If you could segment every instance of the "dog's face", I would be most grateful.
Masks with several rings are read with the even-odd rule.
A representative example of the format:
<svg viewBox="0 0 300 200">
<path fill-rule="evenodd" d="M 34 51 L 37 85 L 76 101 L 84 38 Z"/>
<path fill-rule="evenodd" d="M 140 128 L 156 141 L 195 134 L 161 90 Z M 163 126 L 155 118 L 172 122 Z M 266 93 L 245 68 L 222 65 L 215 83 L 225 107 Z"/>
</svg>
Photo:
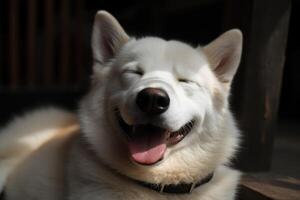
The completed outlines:
<svg viewBox="0 0 300 200">
<path fill-rule="evenodd" d="M 177 41 L 167 41 L 157 38 L 148 37 L 137 40 L 128 36 L 114 18 L 106 12 L 100 11 L 96 15 L 92 39 L 94 62 L 93 82 L 91 91 L 82 102 L 80 115 L 84 134 L 103 162 L 122 173 L 137 179 L 153 182 L 166 183 L 187 182 L 197 180 L 211 172 L 219 165 L 227 162 L 232 155 L 237 142 L 237 138 L 234 124 L 227 106 L 227 99 L 231 82 L 239 63 L 241 51 L 241 35 L 239 31 L 233 30 L 224 34 L 207 46 L 195 48 Z"/>
</svg>

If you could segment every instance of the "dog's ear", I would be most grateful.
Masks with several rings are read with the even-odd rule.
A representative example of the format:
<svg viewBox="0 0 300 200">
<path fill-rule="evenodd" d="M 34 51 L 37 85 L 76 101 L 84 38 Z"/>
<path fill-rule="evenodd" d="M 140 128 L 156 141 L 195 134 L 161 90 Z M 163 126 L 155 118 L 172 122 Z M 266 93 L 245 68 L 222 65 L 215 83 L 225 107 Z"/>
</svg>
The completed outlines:
<svg viewBox="0 0 300 200">
<path fill-rule="evenodd" d="M 117 20 L 109 13 L 105 11 L 98 11 L 95 17 L 93 28 L 92 39 L 92 44 L 93 58 L 97 63 L 103 64 L 115 56 L 118 51 L 129 39 L 129 37 L 123 29 Z"/>
<path fill-rule="evenodd" d="M 242 35 L 241 31 L 237 29 L 233 29 L 226 32 L 210 43 L 202 49 L 207 57 L 210 65 L 212 69 L 215 73 L 219 80 L 224 83 L 230 84 L 236 72 L 240 62 L 242 47 Z"/>
</svg>

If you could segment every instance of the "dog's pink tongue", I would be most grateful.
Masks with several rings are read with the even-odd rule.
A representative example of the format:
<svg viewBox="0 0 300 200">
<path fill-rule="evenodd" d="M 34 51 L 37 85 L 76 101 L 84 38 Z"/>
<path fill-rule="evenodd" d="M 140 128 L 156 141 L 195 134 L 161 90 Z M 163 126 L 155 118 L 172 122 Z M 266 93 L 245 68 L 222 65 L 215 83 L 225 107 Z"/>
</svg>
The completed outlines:
<svg viewBox="0 0 300 200">
<path fill-rule="evenodd" d="M 166 150 L 166 143 L 165 134 L 163 130 L 152 126 L 142 125 L 141 125 L 134 128 L 133 133 L 134 137 L 131 138 L 129 142 L 129 149 L 132 159 L 136 162 L 142 164 L 148 165 L 153 164 L 159 161 L 163 157 Z"/>
</svg>

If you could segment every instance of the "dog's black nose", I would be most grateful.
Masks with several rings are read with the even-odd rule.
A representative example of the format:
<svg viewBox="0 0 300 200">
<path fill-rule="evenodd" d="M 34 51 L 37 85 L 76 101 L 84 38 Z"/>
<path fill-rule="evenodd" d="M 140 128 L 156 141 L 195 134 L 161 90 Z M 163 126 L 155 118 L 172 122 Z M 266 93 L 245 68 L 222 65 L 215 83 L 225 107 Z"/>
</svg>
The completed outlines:
<svg viewBox="0 0 300 200">
<path fill-rule="evenodd" d="M 146 88 L 144 89 L 138 93 L 136 100 L 136 103 L 141 110 L 146 113 L 152 115 L 156 115 L 160 114 L 164 112 L 168 109 L 170 103 L 170 99 L 168 95 L 164 90 L 157 88 Z"/>
</svg>

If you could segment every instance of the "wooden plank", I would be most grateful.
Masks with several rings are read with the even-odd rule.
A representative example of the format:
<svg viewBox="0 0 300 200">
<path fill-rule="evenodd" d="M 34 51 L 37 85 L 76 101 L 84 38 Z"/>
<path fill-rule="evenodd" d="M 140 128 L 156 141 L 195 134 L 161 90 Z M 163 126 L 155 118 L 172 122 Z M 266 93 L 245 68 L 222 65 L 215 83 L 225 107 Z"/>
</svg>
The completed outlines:
<svg viewBox="0 0 300 200">
<path fill-rule="evenodd" d="M 54 36 L 54 30 L 55 32 L 54 25 L 54 5 L 53 0 L 45 0 L 44 8 L 45 12 L 45 31 L 44 50 L 44 54 L 43 73 L 44 85 L 49 86 L 53 85 L 54 79 L 53 81 L 54 71 L 54 64 L 53 59 L 54 61 L 54 41 L 55 43 Z"/>
<path fill-rule="evenodd" d="M 241 200 L 271 200 L 271 199 L 263 195 L 258 192 L 251 189 L 243 185 L 240 185 L 239 188 L 238 194 L 238 198 L 236 199 Z"/>
<path fill-rule="evenodd" d="M 75 72 L 76 70 L 75 78 L 74 80 L 76 85 L 81 83 L 82 79 L 83 81 L 83 76 L 85 76 L 84 69 L 83 67 L 85 67 L 83 63 L 84 58 L 83 43 L 83 32 L 84 28 L 83 17 L 83 9 L 84 9 L 82 0 L 76 0 L 75 3 L 75 21 L 76 21 L 75 25 L 75 29 L 76 31 L 74 32 L 75 36 L 74 39 L 75 37 L 75 59 L 74 57 L 75 63 Z"/>
<path fill-rule="evenodd" d="M 20 73 L 19 64 L 19 37 L 18 32 L 19 34 L 19 4 L 18 0 L 10 0 L 9 3 L 9 37 L 10 35 L 9 42 L 9 52 L 10 78 L 10 86 L 13 90 L 14 89 L 19 85 L 20 80 L 19 79 L 19 71 Z"/>
<path fill-rule="evenodd" d="M 60 74 L 60 82 L 64 85 L 68 84 L 70 73 L 69 65 L 70 53 L 70 31 L 69 27 L 70 17 L 70 10 L 69 0 L 61 0 L 61 41 L 60 64 L 60 70 L 59 68 Z"/>
<path fill-rule="evenodd" d="M 7 20 L 7 18 L 6 11 L 7 7 L 5 3 L 6 2 L 0 1 L 0 24 L 2 24 L 2 26 L 0 26 L 0 32 L 1 30 L 0 39 L 0 88 L 2 88 L 3 87 L 5 83 L 4 76 L 4 66 L 6 66 L 5 61 L 6 61 L 5 57 L 6 59 L 5 53 L 6 55 L 6 48 L 5 37 L 4 35 L 8 36 L 7 32 L 7 28 L 5 22 Z M 5 17 L 5 21 L 4 20 Z"/>
<path fill-rule="evenodd" d="M 251 174 L 243 177 L 241 184 L 240 199 L 245 200 L 250 200 L 254 199 L 259 200 L 299 200 L 300 196 L 300 180 L 295 178 L 285 176 L 281 176 L 272 174 Z"/>
<path fill-rule="evenodd" d="M 29 86 L 35 86 L 37 80 L 36 79 L 37 77 L 36 70 L 36 39 L 36 12 L 37 12 L 36 7 L 37 3 L 36 0 L 29 0 L 28 3 L 28 19 L 27 38 L 27 50 L 28 68 L 28 72 L 27 81 Z"/>
<path fill-rule="evenodd" d="M 245 38 L 243 59 L 237 79 L 240 77 L 238 89 L 234 91 L 233 101 L 240 104 L 237 107 L 239 120 L 243 135 L 243 147 L 238 159 L 240 168 L 247 171 L 254 171 L 269 170 L 271 163 L 273 141 L 273 134 L 274 122 L 277 115 L 283 69 L 285 58 L 285 51 L 286 47 L 291 6 L 291 0 L 267 0 L 263 1 L 257 0 L 247 1 L 248 6 L 235 7 L 241 14 L 249 12 L 249 16 L 240 19 L 238 26 L 242 28 Z M 235 2 L 240 2 L 236 4 L 246 5 L 245 1 L 233 0 L 228 1 L 234 6 Z M 241 8 L 246 10 L 240 10 Z"/>
</svg>

